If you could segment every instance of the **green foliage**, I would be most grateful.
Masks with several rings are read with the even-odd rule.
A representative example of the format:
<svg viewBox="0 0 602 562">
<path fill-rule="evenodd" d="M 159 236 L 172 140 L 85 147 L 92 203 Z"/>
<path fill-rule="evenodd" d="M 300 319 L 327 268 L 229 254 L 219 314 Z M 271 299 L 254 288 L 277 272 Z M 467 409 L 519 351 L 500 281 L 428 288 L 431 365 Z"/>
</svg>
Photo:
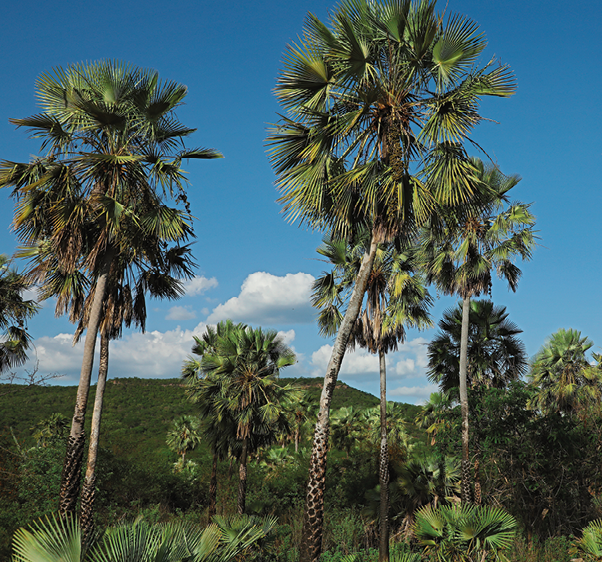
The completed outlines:
<svg viewBox="0 0 602 562">
<path fill-rule="evenodd" d="M 151 524 L 142 520 L 107 529 L 103 536 L 89 546 L 82 560 L 82 545 L 80 528 L 74 519 L 63 519 L 55 516 L 32 524 L 31 530 L 19 529 L 14 536 L 14 562 L 54 562 L 58 560 L 65 562 L 142 562 L 159 559 L 165 562 L 230 562 L 243 556 L 247 558 L 260 547 L 262 542 L 274 528 L 276 520 L 272 518 L 261 519 L 245 517 L 233 518 L 215 517 L 212 524 L 203 529 L 183 523 L 176 523 L 164 525 Z"/>
<path fill-rule="evenodd" d="M 501 551 L 509 548 L 514 537 L 517 525 L 515 519 L 509 514 L 498 508 L 476 506 L 468 504 L 436 507 L 426 506 L 417 511 L 414 532 L 417 539 L 425 548 L 426 552 L 434 553 L 440 562 L 470 562 L 474 560 L 501 559 Z"/>
<path fill-rule="evenodd" d="M 588 526 L 583 529 L 581 538 L 575 541 L 572 551 L 573 554 L 579 555 L 587 562 L 602 561 L 602 519 L 599 519 L 591 522 Z"/>
</svg>

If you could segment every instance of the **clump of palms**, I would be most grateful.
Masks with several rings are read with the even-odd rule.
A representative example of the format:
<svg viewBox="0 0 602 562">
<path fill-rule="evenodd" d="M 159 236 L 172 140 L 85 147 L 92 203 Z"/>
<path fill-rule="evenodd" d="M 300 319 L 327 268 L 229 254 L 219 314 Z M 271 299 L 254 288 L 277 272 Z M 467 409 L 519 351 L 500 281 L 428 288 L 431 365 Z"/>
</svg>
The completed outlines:
<svg viewBox="0 0 602 562">
<path fill-rule="evenodd" d="M 348 341 L 359 313 L 379 243 L 389 242 L 398 235 L 408 240 L 439 203 L 465 200 L 474 189 L 475 177 L 463 145 L 479 121 L 478 104 L 482 96 L 508 97 L 514 93 L 515 81 L 509 67 L 492 63 L 478 69 L 477 61 L 487 42 L 475 22 L 458 15 L 444 16 L 436 13 L 435 2 L 370 2 L 366 0 L 344 0 L 333 12 L 327 25 L 310 14 L 301 39 L 287 48 L 275 92 L 286 113 L 269 134 L 270 151 L 285 212 L 289 218 L 349 240 L 358 226 L 369 228 L 370 238 L 344 318 L 341 323 L 326 372 L 319 415 L 315 430 L 302 545 L 301 562 L 320 559 L 329 418 L 328 414 L 333 392 Z"/>
<path fill-rule="evenodd" d="M 91 291 L 81 372 L 62 480 L 60 509 L 62 513 L 74 512 L 77 503 L 84 446 L 84 424 L 96 339 L 106 308 L 106 297 L 112 279 L 120 279 L 129 266 L 158 277 L 164 274 L 163 266 L 165 253 L 182 251 L 181 243 L 192 235 L 192 224 L 185 192 L 186 180 L 181 166 L 183 159 L 220 157 L 219 152 L 203 149 L 186 149 L 182 140 L 194 131 L 178 122 L 174 112 L 186 94 L 186 88 L 178 83 L 160 81 L 155 71 L 138 69 L 118 62 L 104 61 L 96 63 L 78 64 L 43 75 L 36 84 L 42 113 L 23 119 L 11 119 L 16 126 L 29 128 L 42 142 L 43 155 L 28 163 L 4 162 L 0 165 L 0 187 L 12 187 L 16 205 L 13 227 L 24 246 L 21 255 L 33 258 L 28 278 L 41 284 L 47 296 L 58 296 L 57 313 L 68 312 L 77 322 L 82 316 L 85 290 Z"/>
<path fill-rule="evenodd" d="M 583 529 L 581 538 L 575 540 L 570 551 L 573 555 L 578 556 L 584 562 L 597 562 L 602 560 L 602 518 L 591 522 L 588 526 Z"/>
</svg>

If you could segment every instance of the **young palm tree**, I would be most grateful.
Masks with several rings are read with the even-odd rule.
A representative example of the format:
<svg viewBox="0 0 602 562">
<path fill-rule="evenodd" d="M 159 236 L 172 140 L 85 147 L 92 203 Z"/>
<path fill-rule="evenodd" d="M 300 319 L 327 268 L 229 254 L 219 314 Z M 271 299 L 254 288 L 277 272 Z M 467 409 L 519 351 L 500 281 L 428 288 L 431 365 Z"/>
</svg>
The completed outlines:
<svg viewBox="0 0 602 562">
<path fill-rule="evenodd" d="M 421 276 L 415 272 L 411 252 L 399 252 L 394 243 L 380 245 L 376 253 L 366 289 L 366 302 L 356 321 L 347 346 L 353 348 L 356 344 L 379 356 L 380 388 L 380 435 L 379 476 L 381 500 L 379 562 L 388 561 L 389 532 L 388 525 L 388 468 L 389 460 L 387 432 L 386 367 L 386 353 L 396 350 L 399 342 L 404 343 L 406 326 L 421 328 L 431 325 L 428 309 L 432 301 Z M 333 270 L 315 281 L 312 303 L 321 310 L 318 320 L 322 335 L 334 335 L 338 330 L 349 295 L 352 291 L 363 257 L 368 250 L 369 239 L 364 231 L 360 231 L 354 244 L 350 244 L 327 237 L 318 251 L 333 265 Z"/>
<path fill-rule="evenodd" d="M 34 315 L 38 309 L 36 302 L 24 300 L 22 294 L 29 286 L 24 276 L 9 268 L 10 260 L 6 255 L 0 254 L 0 374 L 9 369 L 23 364 L 27 358 L 26 353 L 31 343 L 30 338 L 25 328 L 26 321 Z"/>
<path fill-rule="evenodd" d="M 468 446 L 469 427 L 467 379 L 469 323 L 470 302 L 472 297 L 490 292 L 492 284 L 492 271 L 495 267 L 499 277 L 505 279 L 512 290 L 516 291 L 521 272 L 513 261 L 518 257 L 524 260 L 530 259 L 535 243 L 534 225 L 536 220 L 529 211 L 529 206 L 521 203 L 504 206 L 508 201 L 508 191 L 518 183 L 519 177 L 504 176 L 496 166 L 486 166 L 478 159 L 471 160 L 478 179 L 473 196 L 468 202 L 440 208 L 438 215 L 432 218 L 428 227 L 423 229 L 423 240 L 422 247 L 424 266 L 428 276 L 445 294 L 458 294 L 462 299 L 462 319 L 459 362 L 459 390 L 462 415 L 463 482 L 462 490 L 464 500 L 470 502 L 470 464 Z"/>
<path fill-rule="evenodd" d="M 178 123 L 174 112 L 186 94 L 186 87 L 172 82 L 161 82 L 155 71 L 141 70 L 116 62 L 105 62 L 73 65 L 42 76 L 36 84 L 43 112 L 28 118 L 11 120 L 17 126 L 30 128 L 41 140 L 45 155 L 29 163 L 3 162 L 0 168 L 0 187 L 11 187 L 17 203 L 13 226 L 26 247 L 25 256 L 35 252 L 44 243 L 56 262 L 40 261 L 29 272 L 30 279 L 44 283 L 57 265 L 67 276 L 83 270 L 95 281 L 94 296 L 89 312 L 80 379 L 61 487 L 60 513 L 73 512 L 77 501 L 84 448 L 84 422 L 96 340 L 109 278 L 114 274 L 116 260 L 126 251 L 137 254 L 138 259 L 154 264 L 156 249 L 166 243 L 184 240 L 192 234 L 181 164 L 183 159 L 220 157 L 214 150 L 185 150 L 181 140 L 194 131 Z M 168 197 L 183 204 L 185 211 L 165 205 Z M 153 250 L 148 246 L 148 239 L 153 234 L 157 242 Z"/>
<path fill-rule="evenodd" d="M 516 86 L 508 66 L 489 64 L 479 69 L 474 65 L 487 43 L 474 22 L 455 14 L 446 19 L 435 12 L 435 2 L 344 0 L 332 13 L 329 27 L 310 14 L 300 43 L 289 46 L 285 55 L 285 67 L 276 85 L 276 94 L 287 113 L 270 134 L 268 141 L 284 208 L 289 218 L 346 238 L 360 223 L 370 228 L 369 251 L 365 253 L 354 290 L 335 341 L 327 369 L 314 436 L 303 531 L 301 562 L 318 560 L 321 550 L 324 488 L 329 427 L 328 414 L 338 373 L 353 326 L 359 313 L 378 244 L 398 235 L 409 237 L 433 209 L 435 201 L 462 201 L 472 189 L 472 168 L 461 145 L 481 118 L 476 108 L 482 95 L 511 96 Z"/>
</svg>

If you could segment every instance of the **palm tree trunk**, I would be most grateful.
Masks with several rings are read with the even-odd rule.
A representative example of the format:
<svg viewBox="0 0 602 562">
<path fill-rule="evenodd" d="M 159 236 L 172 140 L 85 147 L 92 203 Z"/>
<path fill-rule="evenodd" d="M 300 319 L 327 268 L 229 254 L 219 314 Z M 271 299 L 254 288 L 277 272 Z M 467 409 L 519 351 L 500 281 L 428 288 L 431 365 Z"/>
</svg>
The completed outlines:
<svg viewBox="0 0 602 562">
<path fill-rule="evenodd" d="M 380 430 L 381 434 L 380 447 L 380 462 L 379 473 L 380 495 L 380 525 L 379 548 L 379 562 L 389 562 L 389 523 L 388 519 L 389 509 L 389 496 L 388 492 L 389 478 L 389 460 L 387 434 L 387 427 L 386 408 L 387 404 L 386 395 L 386 358 L 383 350 L 379 348 L 380 382 Z"/>
<path fill-rule="evenodd" d="M 83 544 L 87 545 L 94 529 L 93 517 L 95 496 L 96 468 L 101 421 L 104 395 L 108 371 L 109 351 L 109 338 L 105 335 L 101 333 L 100 346 L 100 358 L 98 379 L 91 425 L 91 431 L 87 462 L 86 472 L 82 489 L 80 511 L 80 520 Z"/>
<path fill-rule="evenodd" d="M 467 359 L 470 303 L 470 295 L 464 295 L 463 300 L 461 336 L 459 376 L 459 385 L 462 421 L 462 466 L 461 499 L 462 503 L 472 503 L 471 466 L 469 455 L 469 417 L 468 404 L 467 381 Z"/>
<path fill-rule="evenodd" d="M 94 297 L 86 332 L 82 364 L 74 412 L 61 479 L 59 506 L 59 512 L 62 516 L 75 513 L 79 494 L 85 442 L 85 434 L 84 423 L 93 365 L 96 340 L 102 315 L 102 308 L 112 261 L 113 252 L 109 249 L 103 259 L 100 273 L 95 288 Z"/>
<path fill-rule="evenodd" d="M 216 507 L 217 485 L 217 477 L 218 457 L 216 452 L 214 452 L 213 455 L 212 470 L 210 482 L 209 493 L 209 518 L 212 518 L 216 513 Z"/>
<path fill-rule="evenodd" d="M 320 407 L 314 433 L 310 465 L 300 551 L 300 557 L 299 562 L 318 562 L 321 554 L 322 542 L 324 497 L 329 431 L 329 411 L 335 386 L 352 329 L 358 317 L 378 246 L 374 232 L 373 231 L 370 246 L 370 251 L 364 255 L 346 313 L 341 323 L 327 368 L 320 400 Z"/>
<path fill-rule="evenodd" d="M 247 474 L 247 460 L 248 442 L 248 438 L 243 439 L 243 445 L 239 469 L 239 478 L 238 501 L 238 514 L 243 516 L 245 509 L 246 494 Z"/>
</svg>

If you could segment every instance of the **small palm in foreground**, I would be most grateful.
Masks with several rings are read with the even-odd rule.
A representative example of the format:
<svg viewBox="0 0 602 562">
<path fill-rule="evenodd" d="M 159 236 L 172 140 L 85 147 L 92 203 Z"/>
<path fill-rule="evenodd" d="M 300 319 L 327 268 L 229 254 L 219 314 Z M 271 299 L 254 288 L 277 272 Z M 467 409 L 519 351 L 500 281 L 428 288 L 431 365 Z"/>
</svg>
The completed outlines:
<svg viewBox="0 0 602 562">
<path fill-rule="evenodd" d="M 510 546 L 513 540 L 517 525 L 514 517 L 500 509 L 487 506 L 481 507 L 468 504 L 457 506 L 444 506 L 437 508 L 427 506 L 418 511 L 414 527 L 415 535 L 419 542 L 425 546 L 425 551 L 434 554 L 439 562 L 466 562 L 492 560 L 504 560 L 502 552 Z"/>
<path fill-rule="evenodd" d="M 583 529 L 582 537 L 574 542 L 573 546 L 569 552 L 574 555 L 580 557 L 583 561 L 587 562 L 602 561 L 602 519 L 599 519 L 591 522 L 588 526 Z"/>
<path fill-rule="evenodd" d="M 84 552 L 80 528 L 73 518 L 61 519 L 57 517 L 36 522 L 30 530 L 20 529 L 15 533 L 13 540 L 13 562 L 117 562 L 145 562 L 151 560 L 160 560 L 164 562 L 228 562 L 248 553 L 251 548 L 258 547 L 275 526 L 276 518 L 261 519 L 243 516 L 238 518 L 214 518 L 214 523 L 205 528 L 198 528 L 178 522 L 165 525 L 152 525 L 142 520 L 108 529 L 103 537 Z"/>
</svg>

